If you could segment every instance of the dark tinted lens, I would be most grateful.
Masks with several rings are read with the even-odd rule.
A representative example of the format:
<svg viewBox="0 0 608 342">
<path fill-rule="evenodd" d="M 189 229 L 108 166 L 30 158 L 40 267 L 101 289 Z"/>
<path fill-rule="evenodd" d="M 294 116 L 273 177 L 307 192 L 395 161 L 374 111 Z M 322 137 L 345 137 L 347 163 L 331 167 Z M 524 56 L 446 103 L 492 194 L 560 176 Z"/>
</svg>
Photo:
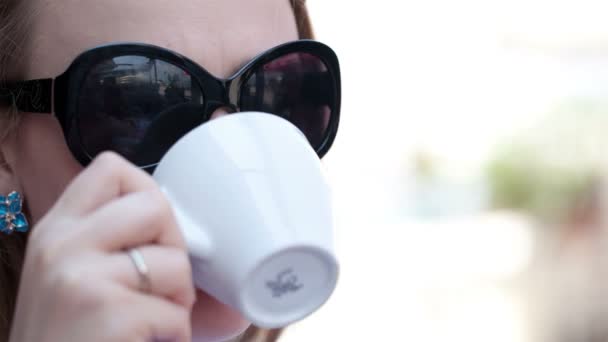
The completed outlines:
<svg viewBox="0 0 608 342">
<path fill-rule="evenodd" d="M 122 56 L 106 60 L 96 65 L 86 77 L 79 95 L 77 113 L 74 124 L 77 124 L 81 142 L 86 153 L 92 157 L 105 150 L 111 150 L 117 152 L 136 164 L 142 166 L 157 163 L 165 152 L 183 135 L 202 121 L 203 109 L 203 96 L 199 85 L 187 72 L 172 64 L 161 60 L 139 56 Z"/>
<path fill-rule="evenodd" d="M 319 57 L 308 53 L 290 53 L 261 66 L 256 70 L 244 84 L 241 90 L 240 107 L 242 111 L 261 111 L 279 115 L 289 120 L 304 133 L 313 147 L 318 148 L 324 141 L 335 105 L 334 100 L 336 91 L 333 81 L 326 65 Z"/>
</svg>

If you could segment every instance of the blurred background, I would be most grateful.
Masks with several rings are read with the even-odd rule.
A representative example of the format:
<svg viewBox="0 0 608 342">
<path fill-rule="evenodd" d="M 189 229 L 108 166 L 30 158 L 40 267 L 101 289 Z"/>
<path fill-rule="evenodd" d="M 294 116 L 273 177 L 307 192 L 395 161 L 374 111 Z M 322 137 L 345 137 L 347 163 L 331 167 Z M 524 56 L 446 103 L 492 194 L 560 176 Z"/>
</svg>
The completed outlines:
<svg viewBox="0 0 608 342">
<path fill-rule="evenodd" d="M 336 247 L 342 266 L 340 283 L 333 297 L 320 311 L 288 329 L 281 341 L 410 341 L 579 342 L 608 340 L 608 300 L 606 295 L 608 199 L 608 137 L 603 131 L 608 125 L 608 2 L 585 0 L 518 0 L 332 1 L 308 0 L 318 39 L 334 47 L 340 58 L 343 75 L 343 102 L 341 126 L 336 143 L 324 162 L 334 187 L 337 216 Z"/>
</svg>

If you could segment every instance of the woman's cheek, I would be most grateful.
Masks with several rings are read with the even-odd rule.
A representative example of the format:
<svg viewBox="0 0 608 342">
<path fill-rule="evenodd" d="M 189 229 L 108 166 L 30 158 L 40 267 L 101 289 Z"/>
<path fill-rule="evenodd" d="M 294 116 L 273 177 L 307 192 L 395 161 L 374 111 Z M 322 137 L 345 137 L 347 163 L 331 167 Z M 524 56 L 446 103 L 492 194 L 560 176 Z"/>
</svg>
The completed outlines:
<svg viewBox="0 0 608 342">
<path fill-rule="evenodd" d="M 13 152 L 11 156 L 14 175 L 24 195 L 24 202 L 30 214 L 30 223 L 35 224 L 51 208 L 69 183 L 83 168 L 75 159 L 67 146 L 59 123 L 54 116 L 46 114 L 23 113 L 15 138 L 11 140 L 14 145 L 11 149 Z"/>
</svg>

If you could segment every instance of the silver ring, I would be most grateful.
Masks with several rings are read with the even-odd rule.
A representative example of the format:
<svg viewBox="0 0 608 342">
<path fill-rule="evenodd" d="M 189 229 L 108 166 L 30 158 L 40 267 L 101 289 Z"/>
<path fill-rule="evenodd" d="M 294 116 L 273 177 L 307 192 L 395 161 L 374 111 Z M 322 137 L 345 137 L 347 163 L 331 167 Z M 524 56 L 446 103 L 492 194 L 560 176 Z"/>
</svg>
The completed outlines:
<svg viewBox="0 0 608 342">
<path fill-rule="evenodd" d="M 139 277 L 140 283 L 140 290 L 145 293 L 149 293 L 151 290 L 151 284 L 149 268 L 147 266 L 143 257 L 143 256 L 137 248 L 130 248 L 127 252 L 133 263 L 135 267 Z"/>
</svg>

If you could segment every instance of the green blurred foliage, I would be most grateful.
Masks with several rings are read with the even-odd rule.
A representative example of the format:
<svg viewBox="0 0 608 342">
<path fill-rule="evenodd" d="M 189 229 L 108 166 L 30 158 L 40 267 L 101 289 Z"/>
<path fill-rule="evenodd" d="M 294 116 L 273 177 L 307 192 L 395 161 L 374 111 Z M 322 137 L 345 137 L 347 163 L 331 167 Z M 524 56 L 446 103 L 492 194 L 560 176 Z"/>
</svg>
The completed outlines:
<svg viewBox="0 0 608 342">
<path fill-rule="evenodd" d="M 608 126 L 608 106 L 590 101 L 576 101 L 564 105 L 548 115 L 537 124 L 524 131 L 518 133 L 499 148 L 489 164 L 486 172 L 491 194 L 491 204 L 493 208 L 505 208 L 522 210 L 544 221 L 552 221 L 561 220 L 568 216 L 581 198 L 594 189 L 597 177 L 606 160 L 605 154 L 608 141 L 606 130 Z"/>
<path fill-rule="evenodd" d="M 559 167 L 548 163 L 544 163 L 543 159 L 536 157 L 531 149 L 522 149 L 522 146 L 513 146 L 512 149 L 503 151 L 488 167 L 488 176 L 491 193 L 491 204 L 493 208 L 505 208 L 522 210 L 544 221 L 562 220 L 576 204 L 578 200 L 592 186 L 593 174 L 592 170 Z"/>
</svg>

